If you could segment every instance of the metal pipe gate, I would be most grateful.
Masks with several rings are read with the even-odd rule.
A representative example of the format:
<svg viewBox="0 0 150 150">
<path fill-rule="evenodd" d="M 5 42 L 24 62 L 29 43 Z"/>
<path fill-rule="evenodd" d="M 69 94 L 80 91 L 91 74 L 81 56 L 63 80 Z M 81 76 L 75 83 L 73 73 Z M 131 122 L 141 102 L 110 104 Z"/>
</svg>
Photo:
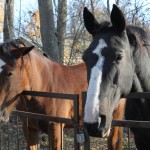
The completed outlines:
<svg viewBox="0 0 150 150">
<path fill-rule="evenodd" d="M 16 138 L 17 144 L 17 148 L 14 150 L 22 150 L 20 145 L 19 132 L 19 117 L 26 117 L 27 119 L 31 118 L 43 120 L 56 122 L 60 123 L 64 123 L 71 124 L 74 126 L 74 148 L 75 150 L 79 150 L 80 148 L 80 142 L 78 141 L 77 140 L 78 135 L 81 135 L 81 131 L 83 136 L 85 137 L 79 136 L 79 138 L 85 138 L 84 146 L 84 150 L 90 150 L 90 138 L 88 135 L 84 126 L 79 126 L 79 97 L 80 96 L 71 94 L 51 93 L 42 92 L 30 91 L 25 91 L 21 94 L 24 95 L 40 96 L 42 97 L 57 98 L 64 99 L 73 100 L 74 104 L 74 118 L 69 118 L 71 119 L 57 117 L 41 114 L 32 113 L 28 112 L 17 111 L 13 111 L 12 115 L 18 116 L 16 118 L 16 131 L 14 134 L 14 135 Z M 119 121 L 121 120 L 113 120 L 112 124 L 113 126 L 117 126 L 128 127 L 128 139 L 129 137 L 128 144 L 128 149 L 130 149 L 130 138 L 131 136 L 130 131 L 130 127 L 145 128 L 150 128 L 150 121 L 141 121 L 125 120 Z M 138 98 L 150 98 L 150 92 L 145 92 L 147 93 L 133 93 L 129 94 L 127 98 L 137 99 Z M 6 142 L 8 146 L 7 148 L 8 150 L 12 150 L 12 148 L 10 144 L 10 138 L 9 134 L 12 129 L 10 127 L 8 123 L 6 127 L 6 128 L 8 135 L 7 140 Z M 2 131 L 3 127 L 1 123 L 0 138 L 0 150 L 4 150 L 2 148 Z M 86 98 L 86 92 L 83 92 L 82 96 L 83 104 L 82 106 L 84 111 L 84 107 Z M 48 149 L 50 149 L 50 142 L 49 145 Z"/>
<path fill-rule="evenodd" d="M 79 134 L 79 95 L 75 94 L 71 94 L 53 93 L 42 92 L 32 91 L 24 91 L 21 95 L 39 96 L 40 97 L 56 98 L 57 101 L 57 98 L 62 99 L 68 100 L 72 100 L 74 104 L 74 117 L 72 118 L 64 118 L 52 116 L 41 114 L 33 113 L 29 112 L 19 111 L 16 110 L 12 112 L 12 116 L 13 115 L 17 116 L 17 135 L 16 139 L 18 144 L 17 149 L 20 150 L 18 134 L 18 117 L 22 117 L 31 118 L 42 120 L 55 122 L 59 123 L 72 124 L 74 128 L 74 148 L 75 150 L 79 150 L 80 149 L 80 145 L 77 141 L 77 137 L 76 139 L 77 134 Z M 8 125 L 8 143 L 7 141 L 8 146 L 7 150 L 11 150 L 10 146 L 9 127 Z M 3 145 L 1 143 L 2 139 L 2 132 L 0 129 L 0 150 L 3 150 L 1 146 Z M 49 144 L 49 150 L 50 148 L 50 142 Z M 14 99 L 13 100 L 14 102 Z"/>
</svg>

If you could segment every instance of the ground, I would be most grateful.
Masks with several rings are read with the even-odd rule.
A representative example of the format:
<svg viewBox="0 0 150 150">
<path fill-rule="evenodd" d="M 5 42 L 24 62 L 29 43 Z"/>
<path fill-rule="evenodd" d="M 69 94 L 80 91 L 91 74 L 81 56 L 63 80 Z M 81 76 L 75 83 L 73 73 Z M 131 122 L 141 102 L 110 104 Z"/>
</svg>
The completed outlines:
<svg viewBox="0 0 150 150">
<path fill-rule="evenodd" d="M 21 150 L 25 150 L 27 149 L 27 145 L 23 135 L 21 122 L 19 120 L 17 124 L 17 118 L 18 120 L 20 119 L 15 116 L 12 116 L 10 122 L 6 124 L 1 124 L 0 137 L 0 142 L 1 150 L 11 149 L 12 150 L 16 150 L 20 149 Z M 65 129 L 64 134 L 65 132 L 64 141 L 64 150 L 73 150 L 74 148 L 73 129 Z M 91 147 L 90 150 L 107 150 L 107 139 L 94 138 L 90 138 L 91 144 L 90 142 Z M 41 150 L 47 150 L 48 148 L 49 143 L 48 142 L 48 136 L 45 134 L 41 133 L 40 135 L 40 139 L 39 139 L 41 147 L 40 146 Z M 123 148 L 123 150 L 127 150 L 128 148 L 128 134 L 127 129 L 124 129 Z M 133 135 L 131 134 L 130 146 L 130 150 L 136 150 L 133 138 Z M 81 149 L 81 150 L 85 149 L 84 148 L 82 144 Z"/>
</svg>

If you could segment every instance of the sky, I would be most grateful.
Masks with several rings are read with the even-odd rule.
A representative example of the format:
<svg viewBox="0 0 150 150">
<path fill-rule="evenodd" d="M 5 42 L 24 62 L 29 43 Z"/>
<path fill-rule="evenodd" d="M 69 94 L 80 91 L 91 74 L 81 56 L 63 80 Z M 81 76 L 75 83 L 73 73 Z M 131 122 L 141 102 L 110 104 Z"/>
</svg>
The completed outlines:
<svg viewBox="0 0 150 150">
<path fill-rule="evenodd" d="M 19 14 L 20 8 L 20 1 L 21 3 L 21 9 L 23 14 L 25 12 L 26 14 L 29 10 L 33 10 L 38 9 L 38 0 L 14 0 L 15 2 L 15 6 L 14 4 L 15 8 L 14 7 L 15 11 L 15 17 L 17 17 L 18 19 L 20 12 Z M 112 4 L 115 3 L 115 0 L 110 0 L 110 4 L 111 8 L 110 9 L 112 8 Z M 106 4 L 107 0 L 103 0 L 103 1 L 106 7 Z M 140 0 L 144 2 L 149 1 L 147 0 Z M 135 0 L 130 0 L 133 1 Z M 71 0 L 67 0 L 69 1 Z"/>
<path fill-rule="evenodd" d="M 19 12 L 20 8 L 20 1 L 22 5 L 21 6 L 22 11 L 26 11 L 30 8 L 37 9 L 38 7 L 38 0 L 15 0 L 15 8 L 16 16 Z M 110 0 L 110 4 L 116 3 L 115 2 L 115 0 Z M 104 0 L 105 5 L 106 3 L 106 1 L 108 0 Z"/>
<path fill-rule="evenodd" d="M 22 13 L 25 12 L 29 11 L 30 9 L 33 10 L 38 9 L 38 4 L 37 0 L 14 0 L 14 6 L 15 16 L 18 17 L 19 17 L 20 7 L 20 1 L 21 3 L 21 7 Z"/>
<path fill-rule="evenodd" d="M 14 0 L 14 6 L 15 18 L 14 16 L 16 24 L 18 23 L 17 20 L 19 20 L 20 14 L 20 2 L 21 4 L 21 14 L 23 14 L 27 13 L 32 10 L 37 10 L 38 8 L 38 0 Z M 112 4 L 116 1 L 114 0 L 110 0 L 110 3 L 112 7 Z M 103 0 L 105 5 L 106 5 L 106 1 L 108 0 Z"/>
</svg>

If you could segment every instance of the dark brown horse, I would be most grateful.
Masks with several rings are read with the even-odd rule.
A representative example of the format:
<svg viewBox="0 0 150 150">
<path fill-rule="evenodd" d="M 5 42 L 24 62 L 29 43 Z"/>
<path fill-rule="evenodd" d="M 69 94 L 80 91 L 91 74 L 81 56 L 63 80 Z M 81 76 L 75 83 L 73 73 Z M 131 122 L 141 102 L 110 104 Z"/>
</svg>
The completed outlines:
<svg viewBox="0 0 150 150">
<path fill-rule="evenodd" d="M 70 66 L 65 66 L 57 63 L 51 60 L 44 56 L 42 52 L 38 51 L 31 46 L 31 47 L 26 46 L 21 40 L 16 40 L 9 42 L 5 43 L 0 46 L 0 65 L 1 69 L 0 76 L 0 104 L 1 106 L 8 101 L 18 94 L 23 92 L 24 90 L 35 91 L 54 92 L 70 94 L 80 94 L 80 99 L 79 104 L 80 116 L 82 113 L 81 92 L 87 90 L 86 69 L 84 62 L 78 65 Z M 54 99 L 48 100 L 48 98 L 37 97 L 27 96 L 21 96 L 12 104 L 6 108 L 1 110 L 1 120 L 5 121 L 9 121 L 9 115 L 15 106 L 19 110 L 49 115 L 67 118 L 71 118 L 73 115 L 73 102 L 65 100 L 56 100 Z M 64 128 L 65 124 L 61 125 L 55 122 L 51 123 L 49 133 L 48 130 L 48 122 L 38 120 L 30 119 L 28 121 L 28 127 L 26 120 L 22 119 L 23 123 L 23 129 L 27 142 L 30 147 L 30 150 L 38 150 L 38 139 L 39 131 L 43 131 L 50 135 L 53 150 L 61 150 L 61 131 L 61 127 Z M 116 128 L 110 139 L 112 149 L 116 149 L 121 141 L 120 138 L 115 137 L 122 135 L 118 132 L 118 128 Z M 117 109 L 114 113 L 115 119 L 121 119 L 124 105 L 124 102 L 119 104 Z M 118 112 L 121 112 L 121 116 L 119 115 Z M 118 143 L 118 139 L 120 142 Z"/>
</svg>

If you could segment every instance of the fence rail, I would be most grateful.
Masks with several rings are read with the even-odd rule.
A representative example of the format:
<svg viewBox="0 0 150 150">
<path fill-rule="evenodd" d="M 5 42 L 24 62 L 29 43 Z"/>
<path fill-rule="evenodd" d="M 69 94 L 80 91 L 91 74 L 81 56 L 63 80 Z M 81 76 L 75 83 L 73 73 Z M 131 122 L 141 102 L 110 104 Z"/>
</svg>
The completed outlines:
<svg viewBox="0 0 150 150">
<path fill-rule="evenodd" d="M 73 118 L 65 118 L 53 116 L 43 114 L 39 114 L 30 112 L 19 111 L 15 110 L 12 112 L 12 116 L 13 115 L 21 117 L 31 118 L 41 120 L 55 122 L 59 123 L 72 124 L 72 125 L 74 128 L 74 148 L 75 150 L 79 150 L 80 146 L 80 145 L 77 141 L 76 136 L 79 132 L 78 128 L 79 120 L 79 95 L 75 94 L 71 94 L 55 93 L 42 92 L 36 91 L 23 91 L 22 93 L 16 96 L 10 100 L 10 101 L 3 105 L 3 107 L 6 107 L 15 101 L 18 97 L 18 96 L 25 95 L 36 96 L 40 97 L 55 98 L 55 100 L 60 99 L 70 100 L 73 101 L 74 107 L 74 114 Z M 8 150 L 10 149 L 9 143 L 9 139 L 8 142 Z M 1 150 L 1 148 L 0 146 L 0 150 Z M 50 150 L 50 145 L 49 148 Z M 1 137 L 0 139 L 1 140 Z M 1 141 L 0 142 L 1 143 Z M 0 145 L 1 146 L 1 144 Z"/>
<path fill-rule="evenodd" d="M 137 128 L 150 128 L 150 121 L 146 121 L 130 120 L 113 120 L 112 125 L 115 126 L 121 126 L 123 127 L 134 128 L 132 127 Z M 126 98 L 129 100 L 134 100 L 134 101 L 136 100 L 137 101 L 142 98 L 149 99 L 150 101 L 150 92 L 138 92 L 134 93 L 130 93 Z"/>
<path fill-rule="evenodd" d="M 138 92 L 134 93 L 130 93 L 126 98 L 131 99 L 135 99 L 133 100 L 137 99 L 138 101 L 138 98 L 145 98 L 150 100 L 150 92 Z"/>
<path fill-rule="evenodd" d="M 112 125 L 115 126 L 127 127 L 131 128 L 135 127 L 133 128 L 150 128 L 150 121 L 140 121 L 126 120 L 113 120 Z"/>
<path fill-rule="evenodd" d="M 130 150 L 130 139 L 131 137 L 130 128 L 150 128 L 150 121 L 146 121 L 130 120 L 113 120 L 112 122 L 112 126 L 114 126 L 127 127 L 128 129 L 128 149 Z M 131 93 L 125 98 L 128 98 L 130 100 L 134 100 L 139 101 L 137 100 L 142 98 L 149 99 L 150 101 L 150 92 L 137 92 L 135 93 Z M 83 110 L 84 112 L 84 108 L 86 99 L 86 92 L 83 92 L 82 95 Z M 85 147 L 89 148 L 90 146 L 90 138 L 86 138 L 88 139 L 88 143 L 87 141 Z"/>
<path fill-rule="evenodd" d="M 146 121 L 130 120 L 113 120 L 112 123 L 113 126 L 118 126 L 127 127 L 132 128 L 130 127 L 141 128 L 150 128 L 150 121 Z M 150 100 L 150 92 L 138 92 L 134 93 L 130 93 L 126 98 L 128 98 L 130 100 L 137 100 L 141 98 L 145 98 Z M 83 92 L 82 96 L 83 98 L 82 97 L 83 103 L 83 111 L 84 109 L 86 98 L 86 92 Z"/>
<path fill-rule="evenodd" d="M 57 100 L 58 99 L 72 100 L 74 104 L 74 117 L 72 118 L 64 118 L 46 115 L 44 114 L 40 114 L 28 112 L 14 110 L 12 113 L 12 115 L 18 116 L 20 117 L 24 117 L 37 119 L 46 121 L 50 121 L 60 123 L 72 124 L 74 127 L 74 148 L 75 150 L 79 150 L 80 149 L 80 145 L 77 141 L 76 136 L 79 132 L 79 115 L 79 95 L 73 94 L 52 93 L 51 93 L 35 91 L 25 91 L 22 93 L 18 95 L 27 95 L 43 97 L 54 98 Z M 150 128 L 150 121 L 144 121 L 126 120 L 113 120 L 112 125 L 114 126 L 118 126 L 132 128 L 130 127 L 141 128 Z M 137 93 L 130 93 L 127 97 L 127 98 L 132 100 L 136 100 L 139 98 L 143 98 L 150 99 L 150 92 L 141 92 Z M 84 149 L 87 150 L 91 149 L 90 148 L 90 139 L 85 129 L 83 127 L 85 138 Z M 85 102 L 86 98 L 86 92 L 83 92 L 82 95 L 82 110 L 84 111 Z M 19 96 L 16 96 L 16 97 L 12 99 L 12 102 L 16 101 L 14 100 Z M 1 141 L 2 140 L 0 135 L 0 141 Z M 1 146 L 1 142 L 0 142 L 0 146 Z M 130 133 L 129 136 L 130 138 Z M 9 144 L 9 141 L 8 142 Z M 129 146 L 130 148 L 130 145 Z M 50 149 L 50 146 L 49 147 Z"/>
<path fill-rule="evenodd" d="M 15 110 L 12 112 L 12 116 L 13 115 L 21 117 L 25 117 L 37 119 L 47 121 L 51 121 L 59 123 L 74 124 L 74 123 L 73 119 L 64 118 L 60 117 L 56 117 L 48 115 L 35 113 L 29 112 L 27 112 Z"/>
</svg>

